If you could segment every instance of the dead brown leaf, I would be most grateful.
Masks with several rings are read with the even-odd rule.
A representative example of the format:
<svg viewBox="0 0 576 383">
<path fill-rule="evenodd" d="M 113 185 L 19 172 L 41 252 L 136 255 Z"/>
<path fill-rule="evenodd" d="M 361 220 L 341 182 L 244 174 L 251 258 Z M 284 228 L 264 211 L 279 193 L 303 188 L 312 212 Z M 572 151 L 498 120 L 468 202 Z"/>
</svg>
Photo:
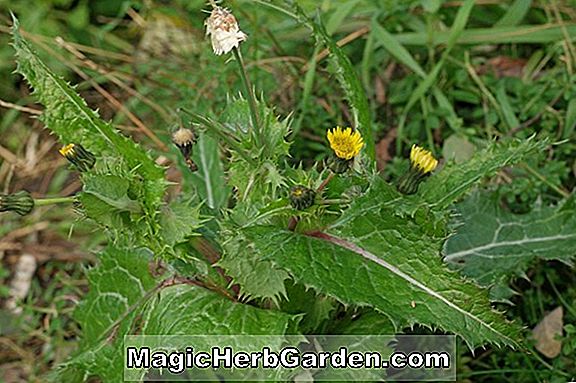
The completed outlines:
<svg viewBox="0 0 576 383">
<path fill-rule="evenodd" d="M 536 327 L 532 330 L 533 336 L 536 341 L 536 349 L 548 358 L 553 358 L 559 355 L 561 350 L 561 341 L 556 339 L 557 336 L 562 336 L 563 320 L 563 308 L 559 306 L 551 312 L 546 315 Z"/>
<path fill-rule="evenodd" d="M 382 171 L 386 165 L 393 157 L 389 150 L 391 144 L 395 141 L 397 134 L 397 129 L 392 127 L 386 134 L 376 145 L 376 155 L 377 167 L 378 171 Z"/>
<path fill-rule="evenodd" d="M 506 56 L 498 56 L 488 60 L 485 64 L 478 68 L 478 73 L 480 74 L 493 73 L 495 77 L 499 78 L 504 77 L 514 77 L 521 78 L 523 74 L 524 68 L 527 63 L 527 59 L 514 58 Z"/>
</svg>

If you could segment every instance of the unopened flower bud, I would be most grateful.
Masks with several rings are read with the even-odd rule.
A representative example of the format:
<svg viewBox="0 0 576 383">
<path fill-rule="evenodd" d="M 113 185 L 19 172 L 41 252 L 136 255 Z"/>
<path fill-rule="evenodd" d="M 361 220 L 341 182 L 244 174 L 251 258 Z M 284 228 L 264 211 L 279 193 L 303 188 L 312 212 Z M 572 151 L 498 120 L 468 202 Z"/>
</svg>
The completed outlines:
<svg viewBox="0 0 576 383">
<path fill-rule="evenodd" d="M 313 205 L 315 200 L 316 195 L 315 191 L 311 189 L 301 185 L 294 185 L 290 190 L 290 202 L 293 208 L 299 210 L 303 210 Z"/>
<path fill-rule="evenodd" d="M 34 200 L 31 196 L 27 191 L 20 191 L 13 194 L 0 194 L 0 212 L 13 211 L 22 216 L 26 215 L 32 211 L 34 207 Z"/>
<path fill-rule="evenodd" d="M 59 150 L 60 154 L 66 158 L 69 162 L 73 164 L 78 171 L 83 172 L 90 170 L 94 167 L 96 161 L 96 157 L 90 152 L 85 149 L 82 145 L 78 144 L 71 143 L 63 147 Z"/>
<path fill-rule="evenodd" d="M 433 157 L 430 151 L 424 149 L 414 144 L 411 149 L 410 158 L 410 163 L 411 163 L 409 171 L 401 177 L 398 183 L 398 190 L 404 194 L 412 194 L 416 193 L 420 184 L 436 167 L 439 161 Z"/>
<path fill-rule="evenodd" d="M 247 37 L 247 35 L 239 29 L 238 22 L 232 13 L 227 9 L 216 6 L 213 9 L 209 17 L 205 20 L 206 34 L 210 36 L 213 50 L 216 55 L 219 55 L 228 53 L 234 48 L 238 48 L 240 42 L 245 41 Z"/>
</svg>

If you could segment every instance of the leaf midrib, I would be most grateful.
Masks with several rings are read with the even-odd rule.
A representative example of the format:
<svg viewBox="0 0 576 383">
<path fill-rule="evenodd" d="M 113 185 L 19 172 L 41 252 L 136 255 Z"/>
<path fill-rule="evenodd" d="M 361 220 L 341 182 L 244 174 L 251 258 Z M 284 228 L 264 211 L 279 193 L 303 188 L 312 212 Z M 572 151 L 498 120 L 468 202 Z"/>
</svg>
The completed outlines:
<svg viewBox="0 0 576 383">
<path fill-rule="evenodd" d="M 517 342 L 494 328 L 484 321 L 471 313 L 463 309 L 443 296 L 439 293 L 431 289 L 402 271 L 393 265 L 383 260 L 372 253 L 364 249 L 353 243 L 338 237 L 322 232 L 309 233 L 311 237 L 324 240 L 353 252 L 385 268 L 399 277 L 428 294 L 444 303 L 453 309 L 470 318 L 500 337 L 506 340 L 513 345 L 517 345 Z"/>
</svg>

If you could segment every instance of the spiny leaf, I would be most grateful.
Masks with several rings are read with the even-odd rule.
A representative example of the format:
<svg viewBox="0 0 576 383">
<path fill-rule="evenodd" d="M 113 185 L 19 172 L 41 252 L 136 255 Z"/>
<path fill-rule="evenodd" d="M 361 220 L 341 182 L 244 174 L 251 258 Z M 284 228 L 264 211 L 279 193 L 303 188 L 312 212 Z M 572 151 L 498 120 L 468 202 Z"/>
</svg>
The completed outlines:
<svg viewBox="0 0 576 383">
<path fill-rule="evenodd" d="M 90 284 L 90 291 L 84 300 L 79 305 L 74 315 L 76 320 L 80 323 L 83 329 L 83 340 L 85 344 L 92 344 L 101 340 L 104 334 L 114 322 L 151 289 L 155 284 L 154 278 L 149 274 L 148 263 L 151 259 L 151 253 L 144 251 L 136 251 L 109 247 L 99 255 L 99 265 L 88 272 L 88 280 Z"/>
<path fill-rule="evenodd" d="M 299 324 L 300 331 L 305 334 L 321 334 L 325 333 L 324 326 L 328 324 L 331 315 L 337 307 L 336 301 L 331 298 L 317 294 L 313 289 L 308 289 L 302 285 L 286 282 L 287 297 L 280 302 L 280 309 L 284 312 L 304 315 Z"/>
<path fill-rule="evenodd" d="M 245 334 L 258 335 L 281 335 L 293 331 L 296 318 L 291 315 L 275 311 L 261 309 L 248 305 L 233 302 L 202 288 L 189 285 L 175 285 L 162 290 L 153 305 L 143 314 L 146 320 L 142 328 L 142 334 L 197 335 L 207 335 L 211 334 L 226 335 L 241 335 Z"/>
<path fill-rule="evenodd" d="M 503 344 L 515 346 L 520 339 L 520 327 L 510 323 L 490 308 L 487 294 L 473 284 L 463 281 L 460 277 L 443 266 L 439 256 L 441 241 L 430 237 L 412 222 L 394 215 L 392 210 L 375 211 L 364 219 L 358 219 L 351 222 L 349 227 L 341 229 L 338 237 L 330 234 L 318 234 L 317 238 L 301 235 L 270 227 L 254 227 L 246 230 L 247 235 L 252 239 L 261 253 L 268 254 L 265 258 L 290 273 L 297 282 L 311 287 L 346 304 L 371 307 L 397 320 L 410 324 L 417 323 L 431 327 L 438 327 L 461 336 L 472 347 L 487 343 Z"/>
<path fill-rule="evenodd" d="M 17 61 L 17 71 L 22 74 L 34 89 L 34 93 L 38 99 L 45 107 L 42 116 L 42 120 L 50 130 L 58 135 L 63 144 L 72 143 L 79 143 L 99 157 L 103 155 L 108 155 L 125 161 L 129 168 L 133 169 L 145 179 L 148 184 L 147 195 L 145 202 L 148 206 L 153 206 L 159 203 L 164 191 L 164 177 L 163 170 L 159 168 L 143 149 L 134 142 L 118 132 L 109 124 L 100 119 L 97 113 L 89 108 L 84 100 L 76 93 L 72 87 L 48 68 L 33 50 L 28 42 L 21 36 L 17 19 L 13 16 L 13 45 L 16 51 Z"/>
<path fill-rule="evenodd" d="M 99 257 L 100 264 L 88 272 L 88 279 L 90 283 L 90 291 L 78 306 L 74 314 L 83 331 L 83 337 L 78 351 L 70 360 L 59 366 L 54 375 L 54 381 L 72 381 L 83 382 L 93 375 L 98 375 L 106 382 L 121 381 L 123 369 L 121 348 L 123 335 L 129 331 L 131 321 L 135 318 L 137 313 L 136 306 L 155 285 L 155 281 L 149 274 L 148 263 L 152 255 L 144 251 L 136 251 L 117 248 L 109 246 Z M 113 342 L 106 338 L 114 333 L 118 334 Z"/>
<path fill-rule="evenodd" d="M 118 171 L 118 169 L 109 169 L 103 175 L 98 172 L 89 172 L 83 175 L 84 188 L 78 197 L 85 215 L 106 229 L 112 237 L 112 241 L 116 243 L 120 242 L 125 246 L 133 245 L 140 246 L 150 245 L 147 240 L 147 232 L 157 225 L 152 220 L 148 221 L 149 225 L 142 224 L 146 209 L 143 203 L 146 191 L 141 179 L 128 172 Z M 157 246 L 150 246 L 151 250 L 158 251 Z M 130 236 L 123 235 L 127 232 L 131 232 Z"/>
<path fill-rule="evenodd" d="M 240 287 L 240 293 L 250 299 L 257 298 L 271 299 L 277 302 L 279 297 L 286 297 L 286 293 L 284 281 L 289 278 L 288 274 L 283 270 L 276 268 L 272 262 L 263 260 L 259 250 L 254 248 L 239 232 L 235 237 L 230 239 L 224 243 L 225 254 L 218 263 L 233 279 Z"/>
<path fill-rule="evenodd" d="M 162 207 L 160 217 L 159 215 L 160 233 L 164 241 L 170 248 L 176 245 L 183 242 L 192 236 L 199 235 L 196 230 L 200 227 L 203 221 L 200 217 L 199 206 L 193 206 L 189 203 L 184 201 L 171 203 L 169 206 Z"/>
<path fill-rule="evenodd" d="M 358 129 L 362 132 L 366 145 L 366 152 L 371 160 L 375 161 L 375 144 L 372 129 L 372 122 L 370 111 L 369 103 L 361 83 L 349 59 L 338 45 L 330 37 L 321 21 L 317 21 L 307 16 L 299 5 L 293 1 L 285 1 L 286 8 L 275 5 L 263 3 L 264 4 L 280 10 L 290 16 L 294 17 L 311 29 L 317 41 L 327 46 L 330 53 L 329 57 L 335 68 L 335 76 L 343 89 L 346 97 L 351 107 L 354 119 L 354 127 Z M 294 13 L 290 12 L 287 8 L 292 8 Z"/>
<path fill-rule="evenodd" d="M 469 161 L 457 164 L 453 162 L 446 164 L 442 170 L 433 175 L 421 185 L 418 195 L 429 203 L 436 209 L 440 210 L 449 206 L 468 191 L 474 185 L 484 177 L 492 175 L 499 169 L 522 161 L 530 156 L 534 151 L 543 149 L 546 145 L 546 141 L 538 141 L 532 137 L 527 140 L 517 140 L 499 143 L 492 143 L 485 149 L 476 153 Z"/>
<path fill-rule="evenodd" d="M 83 329 L 83 338 L 81 346 L 76 355 L 60 366 L 53 376 L 53 381 L 84 381 L 95 375 L 105 382 L 116 382 L 123 381 L 124 366 L 123 347 L 124 336 L 135 332 L 139 335 L 220 335 L 269 334 L 282 335 L 294 332 L 298 320 L 295 316 L 236 303 L 205 289 L 190 285 L 176 285 L 159 289 L 156 281 L 149 275 L 148 262 L 151 258 L 150 254 L 109 247 L 100 257 L 101 263 L 87 274 L 92 289 L 86 298 L 79 306 L 75 315 Z"/>
<path fill-rule="evenodd" d="M 507 322 L 505 318 L 491 308 L 487 292 L 474 284 L 466 281 L 443 265 L 440 253 L 447 231 L 443 213 L 448 206 L 483 177 L 510 163 L 521 160 L 543 144 L 531 140 L 518 143 L 494 144 L 464 164 L 448 166 L 426 182 L 426 188 L 414 196 L 402 196 L 395 188 L 377 177 L 366 194 L 356 200 L 348 210 L 324 233 L 297 234 L 269 226 L 255 226 L 244 230 L 245 235 L 253 242 L 263 261 L 270 261 L 278 268 L 285 270 L 299 283 L 313 287 L 323 294 L 334 297 L 346 304 L 372 307 L 397 321 L 396 326 L 417 323 L 455 333 L 460 336 L 472 347 L 487 343 L 517 346 L 520 338 L 521 329 L 518 325 Z"/>
<path fill-rule="evenodd" d="M 456 233 L 449 238 L 444 247 L 445 261 L 465 275 L 470 277 L 483 286 L 494 285 L 492 297 L 498 300 L 507 300 L 511 295 L 502 295 L 502 292 L 513 292 L 505 287 L 512 275 L 523 276 L 528 267 L 538 259 L 549 260 L 556 260 L 571 264 L 576 254 L 576 216 L 574 212 L 574 199 L 569 200 L 556 208 L 539 205 L 528 214 L 513 214 L 500 207 L 497 198 L 491 198 L 480 193 L 476 193 L 455 207 L 461 218 L 455 221 Z"/>
</svg>

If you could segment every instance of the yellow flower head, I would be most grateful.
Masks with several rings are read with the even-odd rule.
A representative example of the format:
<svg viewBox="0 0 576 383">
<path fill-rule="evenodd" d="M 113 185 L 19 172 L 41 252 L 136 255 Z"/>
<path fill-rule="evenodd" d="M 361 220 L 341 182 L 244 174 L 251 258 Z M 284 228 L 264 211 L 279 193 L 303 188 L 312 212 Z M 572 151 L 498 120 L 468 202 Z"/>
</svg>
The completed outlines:
<svg viewBox="0 0 576 383">
<path fill-rule="evenodd" d="M 66 145 L 59 150 L 60 154 L 65 157 L 69 156 L 74 154 L 74 150 L 75 144 L 71 143 L 71 144 Z"/>
<path fill-rule="evenodd" d="M 438 160 L 433 157 L 430 151 L 424 149 L 414 144 L 411 149 L 410 156 L 410 160 L 413 167 L 425 174 L 432 172 L 437 166 Z"/>
<path fill-rule="evenodd" d="M 340 127 L 333 128 L 335 129 L 328 130 L 327 137 L 329 141 L 331 149 L 335 152 L 336 156 L 342 159 L 349 160 L 358 155 L 364 144 L 362 137 L 358 131 L 353 131 L 350 127 L 343 129 Z"/>
<path fill-rule="evenodd" d="M 62 156 L 63 156 L 76 167 L 76 169 L 82 172 L 87 171 L 93 168 L 96 161 L 96 157 L 90 152 L 85 149 L 82 145 L 78 144 L 71 143 L 62 147 L 59 151 Z"/>
</svg>

